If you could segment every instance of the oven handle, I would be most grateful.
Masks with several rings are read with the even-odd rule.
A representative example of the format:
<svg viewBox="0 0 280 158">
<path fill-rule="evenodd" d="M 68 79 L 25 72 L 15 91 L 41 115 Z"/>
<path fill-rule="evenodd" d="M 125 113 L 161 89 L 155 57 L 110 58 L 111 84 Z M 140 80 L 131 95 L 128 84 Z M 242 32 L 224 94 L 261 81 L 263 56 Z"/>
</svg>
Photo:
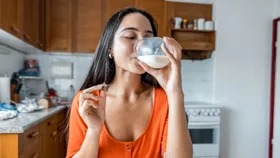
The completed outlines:
<svg viewBox="0 0 280 158">
<path fill-rule="evenodd" d="M 220 122 L 189 122 L 189 124 L 187 125 L 192 126 L 196 126 L 205 127 L 208 126 L 206 127 L 211 126 L 215 126 L 220 125 Z"/>
</svg>

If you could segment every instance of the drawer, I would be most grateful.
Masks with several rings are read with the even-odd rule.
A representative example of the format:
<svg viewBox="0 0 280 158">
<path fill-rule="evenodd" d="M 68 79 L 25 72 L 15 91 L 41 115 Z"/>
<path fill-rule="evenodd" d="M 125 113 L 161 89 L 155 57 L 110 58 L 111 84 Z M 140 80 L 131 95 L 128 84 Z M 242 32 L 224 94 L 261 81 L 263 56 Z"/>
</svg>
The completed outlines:
<svg viewBox="0 0 280 158">
<path fill-rule="evenodd" d="M 22 134 L 19 135 L 19 153 L 21 153 L 25 151 L 28 147 L 31 148 L 41 147 L 40 146 L 40 138 L 42 135 L 41 131 L 40 130 L 39 125 L 32 127 L 26 131 Z"/>
<path fill-rule="evenodd" d="M 58 125 L 58 121 L 56 115 L 52 116 L 44 121 L 43 122 L 41 125 L 43 127 L 42 131 L 43 129 L 44 133 L 52 132 L 52 131 L 56 130 L 56 129 Z"/>
<path fill-rule="evenodd" d="M 40 158 L 42 156 L 40 152 L 40 147 L 39 145 L 35 146 L 29 146 L 28 144 L 24 145 L 28 147 L 23 151 L 19 153 L 19 158 Z"/>
</svg>

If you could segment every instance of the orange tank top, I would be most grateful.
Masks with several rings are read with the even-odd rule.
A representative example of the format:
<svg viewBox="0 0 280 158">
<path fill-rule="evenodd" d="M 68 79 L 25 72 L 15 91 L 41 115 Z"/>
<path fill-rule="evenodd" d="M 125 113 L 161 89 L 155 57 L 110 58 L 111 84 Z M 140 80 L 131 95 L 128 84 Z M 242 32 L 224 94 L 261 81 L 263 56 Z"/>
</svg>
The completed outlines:
<svg viewBox="0 0 280 158">
<path fill-rule="evenodd" d="M 130 142 L 125 142 L 119 141 L 112 137 L 107 130 L 105 125 L 104 125 L 100 135 L 98 155 L 99 158 L 157 158 L 163 157 L 163 155 L 166 150 L 167 133 L 168 119 L 168 102 L 166 94 L 162 88 L 155 88 L 154 95 L 154 104 L 150 119 L 146 128 L 142 135 L 134 141 Z M 69 136 L 67 154 L 66 158 L 70 158 L 74 155 L 79 151 L 81 147 L 87 131 L 87 127 L 85 123 L 79 114 L 78 110 L 79 102 L 79 92 L 73 100 L 72 105 L 70 117 L 69 128 Z"/>
</svg>

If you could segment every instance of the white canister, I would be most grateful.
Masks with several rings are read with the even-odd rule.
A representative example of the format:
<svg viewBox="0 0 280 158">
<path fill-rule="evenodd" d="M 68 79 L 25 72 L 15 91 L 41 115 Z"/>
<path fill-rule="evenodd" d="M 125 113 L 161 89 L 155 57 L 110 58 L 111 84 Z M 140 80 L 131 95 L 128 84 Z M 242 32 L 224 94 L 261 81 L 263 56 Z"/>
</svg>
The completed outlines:
<svg viewBox="0 0 280 158">
<path fill-rule="evenodd" d="M 205 28 L 205 19 L 204 18 L 200 18 L 199 20 L 198 18 L 198 30 L 204 30 Z"/>
<path fill-rule="evenodd" d="M 205 30 L 214 30 L 214 22 L 212 21 L 206 21 L 205 24 Z"/>
<path fill-rule="evenodd" d="M 0 102 L 4 102 L 9 103 L 10 97 L 10 78 L 8 77 L 0 77 Z"/>
</svg>

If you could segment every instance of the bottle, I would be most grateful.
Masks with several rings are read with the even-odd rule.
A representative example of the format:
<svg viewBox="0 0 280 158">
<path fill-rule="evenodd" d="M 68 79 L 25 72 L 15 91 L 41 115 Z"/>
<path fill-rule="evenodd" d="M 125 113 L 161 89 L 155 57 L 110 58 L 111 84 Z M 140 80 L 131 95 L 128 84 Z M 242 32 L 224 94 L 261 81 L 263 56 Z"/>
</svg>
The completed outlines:
<svg viewBox="0 0 280 158">
<path fill-rule="evenodd" d="M 68 95 L 68 100 L 71 101 L 72 101 L 75 95 L 75 90 L 73 85 L 71 85 L 69 86 Z"/>
</svg>

